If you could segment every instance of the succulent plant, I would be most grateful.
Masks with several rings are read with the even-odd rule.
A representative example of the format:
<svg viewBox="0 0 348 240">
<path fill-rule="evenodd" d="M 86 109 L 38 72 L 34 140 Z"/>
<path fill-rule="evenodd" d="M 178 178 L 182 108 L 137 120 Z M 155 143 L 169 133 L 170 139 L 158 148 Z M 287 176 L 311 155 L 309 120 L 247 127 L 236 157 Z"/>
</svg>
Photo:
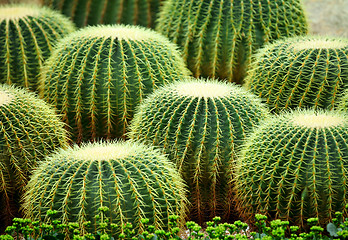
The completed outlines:
<svg viewBox="0 0 348 240">
<path fill-rule="evenodd" d="M 38 74 L 43 63 L 50 55 L 54 47 L 57 40 L 74 31 L 74 25 L 64 16 L 55 11 L 37 6 L 33 5 L 23 5 L 12 4 L 8 5 L 0 5 L 0 83 L 15 84 L 19 86 L 23 86 L 33 91 L 37 90 Z"/>
<path fill-rule="evenodd" d="M 156 29 L 172 41 L 180 46 L 183 52 L 184 58 L 189 68 L 195 77 L 203 76 L 223 79 L 225 78 L 231 81 L 241 83 L 245 73 L 245 68 L 250 64 L 251 58 L 251 54 L 265 43 L 271 42 L 276 39 L 306 34 L 308 28 L 300 0 L 272 0 L 274 1 L 264 0 L 255 1 L 249 0 L 241 0 L 237 1 L 229 0 L 201 0 L 197 1 L 181 0 L 169 0 L 164 2 L 164 6 L 159 15 L 158 23 Z"/>
<path fill-rule="evenodd" d="M 140 140 L 161 147 L 163 150 L 176 165 L 188 185 L 189 199 L 192 205 L 190 209 L 190 218 L 201 223 L 217 215 L 224 215 L 223 218 L 234 217 L 232 198 L 231 174 L 235 158 L 234 150 L 244 139 L 246 132 L 256 125 L 260 119 L 267 115 L 266 107 L 261 103 L 257 97 L 232 84 L 210 80 L 188 78 L 168 85 L 156 90 L 141 103 L 133 120 L 130 127 L 130 138 Z"/>
<path fill-rule="evenodd" d="M 347 178 L 348 174 L 348 117 L 346 113 L 333 111 L 315 110 L 294 111 L 274 116 L 261 122 L 249 137 L 241 149 L 240 156 L 237 160 L 234 180 L 235 186 L 237 206 L 244 218 L 251 220 L 253 214 L 260 213 L 268 215 L 271 220 L 277 218 L 288 220 L 293 224 L 304 226 L 308 218 L 319 218 L 322 224 L 326 224 L 334 217 L 337 210 L 346 213 L 348 183 Z"/>
<path fill-rule="evenodd" d="M 110 223 L 114 223 L 121 227 L 127 222 L 132 223 L 135 229 L 144 230 L 141 218 L 147 218 L 158 230 L 168 224 L 170 214 L 179 215 L 181 220 L 185 218 L 186 200 L 183 180 L 176 170 L 174 165 L 163 154 L 151 147 L 140 143 L 119 141 L 117 142 L 97 142 L 85 144 L 80 147 L 76 145 L 71 148 L 59 151 L 47 157 L 45 162 L 38 167 L 33 174 L 28 184 L 23 206 L 26 216 L 33 220 L 47 221 L 46 214 L 47 210 L 56 210 L 60 217 L 56 218 L 64 223 L 73 222 L 78 222 L 82 232 L 86 231 L 91 232 L 96 230 L 96 216 L 100 207 L 109 207 L 109 211 L 104 215 L 109 218 Z M 110 234 L 115 235 L 124 229 L 119 228 Z M 91 222 L 90 228 L 82 223 Z"/>
<path fill-rule="evenodd" d="M 103 137 L 108 138 L 120 137 L 124 135 L 129 121 L 132 117 L 134 109 L 146 95 L 161 85 L 178 79 L 188 74 L 187 70 L 181 57 L 175 46 L 162 36 L 152 30 L 133 26 L 96 26 L 84 28 L 61 41 L 52 55 L 46 62 L 42 72 L 41 87 L 40 93 L 46 100 L 57 108 L 59 113 L 63 115 L 63 120 L 71 127 L 72 139 L 79 143 L 84 140 L 94 139 Z"/>
<path fill-rule="evenodd" d="M 38 161 L 43 159 L 46 155 L 61 147 L 67 147 L 66 135 L 63 124 L 55 114 L 53 109 L 43 101 L 39 99 L 32 93 L 30 93 L 25 90 L 5 85 L 0 85 L 0 130 L 1 128 L 0 138 L 0 231 L 4 227 L 9 224 L 13 216 L 18 216 L 19 198 L 23 193 L 23 189 L 32 171 L 36 166 Z"/>
<path fill-rule="evenodd" d="M 61 11 L 65 15 L 71 18 L 79 28 L 87 25 L 106 24 L 111 24 L 120 23 L 132 25 L 140 25 L 146 27 L 154 27 L 156 16 L 159 11 L 159 8 L 162 0 L 145 0 L 141 1 L 123 0 L 94 0 L 90 1 L 70 0 L 41 0 L 44 5 L 48 6 Z"/>
<path fill-rule="evenodd" d="M 255 59 L 248 72 L 248 76 L 245 80 L 245 87 L 263 99 L 275 113 L 285 109 L 305 108 L 312 107 L 316 109 L 321 108 L 333 109 L 337 103 L 337 99 L 344 89 L 348 87 L 348 39 L 316 37 L 297 37 L 275 42 L 266 46 L 255 55 Z"/>
</svg>

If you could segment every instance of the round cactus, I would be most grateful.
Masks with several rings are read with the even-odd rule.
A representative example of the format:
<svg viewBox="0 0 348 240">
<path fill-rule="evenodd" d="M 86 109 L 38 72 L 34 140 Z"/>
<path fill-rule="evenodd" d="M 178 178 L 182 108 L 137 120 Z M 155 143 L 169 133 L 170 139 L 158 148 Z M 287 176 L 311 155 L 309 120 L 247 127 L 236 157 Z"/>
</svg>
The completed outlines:
<svg viewBox="0 0 348 240">
<path fill-rule="evenodd" d="M 26 91 L 5 85 L 0 85 L 0 146 L 1 150 L 0 165 L 0 224 L 1 228 L 10 223 L 11 218 L 18 215 L 19 199 L 23 192 L 23 188 L 37 162 L 53 151 L 58 148 L 67 146 L 65 131 L 62 123 L 55 114 L 53 109 L 50 108 L 46 103 L 39 99 L 33 94 Z"/>
<path fill-rule="evenodd" d="M 45 99 L 56 107 L 66 123 L 71 125 L 72 139 L 78 142 L 103 137 L 110 138 L 124 136 L 128 122 L 132 117 L 135 106 L 149 93 L 162 84 L 176 80 L 189 73 L 175 46 L 166 39 L 152 30 L 133 26 L 100 26 L 88 27 L 72 34 L 60 42 L 51 57 L 46 61 L 43 71 L 41 82 L 41 93 Z"/>
<path fill-rule="evenodd" d="M 116 223 L 120 227 L 127 222 L 131 222 L 136 230 L 144 230 L 141 218 L 148 218 L 157 229 L 164 228 L 168 224 L 169 216 L 174 214 L 180 216 L 181 220 L 185 218 L 186 201 L 184 184 L 174 165 L 162 154 L 152 147 L 135 142 L 95 142 L 59 151 L 47 157 L 46 161 L 35 170 L 28 184 L 23 206 L 25 211 L 25 216 L 33 220 L 46 221 L 46 211 L 55 209 L 60 217 L 56 218 L 64 223 L 73 222 L 78 222 L 82 231 L 96 231 L 96 216 L 100 207 L 107 207 L 111 210 L 106 215 L 112 223 Z M 123 228 L 119 228 L 110 235 L 118 234 Z M 88 229 L 84 223 L 91 220 L 91 225 Z"/>
<path fill-rule="evenodd" d="M 59 10 L 65 15 L 71 18 L 75 22 L 78 27 L 82 27 L 88 25 L 122 23 L 132 25 L 140 25 L 146 27 L 154 27 L 155 20 L 162 0 L 146 0 L 142 1 L 120 0 L 94 0 L 90 1 L 70 0 L 41 0 L 43 4 Z"/>
<path fill-rule="evenodd" d="M 251 220 L 256 213 L 266 214 L 272 218 L 286 219 L 293 224 L 304 226 L 307 218 L 318 217 L 322 224 L 327 224 L 335 215 L 336 210 L 346 213 L 345 206 L 348 202 L 347 197 L 348 184 L 347 180 L 348 172 L 348 116 L 343 112 L 306 110 L 304 111 L 291 112 L 281 115 L 275 116 L 262 122 L 256 130 L 249 136 L 242 149 L 236 165 L 235 176 L 235 185 L 237 206 L 245 218 Z"/>
<path fill-rule="evenodd" d="M 195 77 L 199 76 L 226 79 L 230 81 L 241 83 L 245 73 L 245 68 L 250 62 L 250 57 L 253 52 L 265 43 L 284 37 L 303 35 L 307 33 L 307 23 L 303 12 L 302 5 L 300 0 L 275 1 L 263 0 L 258 1 L 244 0 L 239 1 L 223 0 L 219 1 L 215 0 L 201 0 L 197 1 L 179 0 L 169 0 L 164 3 L 163 9 L 159 15 L 157 30 L 182 48 L 184 57 L 190 70 L 192 71 Z"/>
<path fill-rule="evenodd" d="M 14 84 L 25 87 L 33 91 L 37 90 L 38 80 L 38 74 L 43 63 L 50 55 L 57 40 L 74 31 L 74 25 L 67 18 L 55 11 L 45 8 L 41 8 L 37 6 L 17 5 L 0 5 L 0 83 Z"/>
<path fill-rule="evenodd" d="M 279 41 L 270 44 L 259 50 L 255 57 L 255 61 L 250 67 L 245 83 L 246 88 L 250 89 L 251 91 L 265 100 L 272 110 L 276 112 L 290 108 L 301 108 L 308 107 L 333 109 L 337 103 L 337 98 L 348 85 L 348 39 L 341 39 L 317 37 L 298 37 Z"/>
<path fill-rule="evenodd" d="M 190 194 L 189 199 L 192 204 L 190 211 L 191 219 L 201 223 L 217 215 L 224 215 L 223 218 L 234 217 L 231 199 L 232 197 L 231 174 L 235 158 L 234 150 L 244 139 L 246 132 L 268 113 L 266 109 L 257 98 L 239 87 L 221 82 L 192 79 L 186 79 L 163 87 L 157 90 L 142 102 L 130 127 L 130 135 L 132 139 L 136 139 L 162 147 L 163 150 L 176 165 L 188 185 Z"/>
</svg>

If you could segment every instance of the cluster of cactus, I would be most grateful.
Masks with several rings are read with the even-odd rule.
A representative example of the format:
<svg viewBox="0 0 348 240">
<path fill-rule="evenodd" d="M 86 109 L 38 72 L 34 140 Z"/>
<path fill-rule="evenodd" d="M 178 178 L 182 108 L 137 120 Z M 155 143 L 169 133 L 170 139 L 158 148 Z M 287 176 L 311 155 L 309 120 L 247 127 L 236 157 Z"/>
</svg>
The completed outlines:
<svg viewBox="0 0 348 240">
<path fill-rule="evenodd" d="M 0 83 L 14 84 L 28 88 L 33 91 L 37 90 L 38 75 L 43 62 L 49 57 L 56 42 L 56 41 L 70 33 L 75 29 L 74 25 L 64 16 L 54 11 L 47 8 L 40 8 L 37 6 L 18 5 L 4 5 L 0 7 Z"/>
<path fill-rule="evenodd" d="M 259 120 L 267 115 L 267 109 L 255 96 L 232 84 L 208 80 L 188 78 L 165 86 L 155 91 L 141 103 L 130 126 L 130 138 L 140 140 L 161 147 L 163 150 L 176 165 L 187 184 L 189 189 L 189 199 L 191 203 L 190 212 L 191 218 L 201 223 L 214 216 L 223 214 L 226 220 L 233 211 L 231 173 L 234 165 L 235 155 L 235 148 L 244 140 L 247 131 L 251 129 Z"/>
<path fill-rule="evenodd" d="M 163 154 L 151 147 L 135 142 L 118 142 L 101 142 L 91 143 L 59 151 L 46 158 L 46 162 L 40 165 L 34 172 L 28 184 L 24 202 L 25 216 L 33 220 L 47 222 L 46 212 L 49 210 L 54 211 L 59 215 L 57 219 L 64 223 L 73 222 L 79 223 L 82 233 L 86 231 L 96 231 L 96 216 L 99 212 L 99 207 L 107 207 L 111 210 L 105 214 L 109 221 L 119 227 L 128 222 L 132 223 L 136 230 L 143 230 L 142 218 L 147 218 L 158 230 L 169 222 L 169 215 L 179 215 L 182 221 L 185 216 L 186 200 L 183 180 L 176 170 L 174 165 Z M 90 227 L 82 223 L 90 221 Z M 114 235 L 121 232 L 110 233 Z M 120 231 L 120 227 L 115 230 Z"/>
<path fill-rule="evenodd" d="M 307 107 L 332 109 L 337 106 L 337 99 L 348 86 L 348 39 L 316 37 L 297 37 L 278 41 L 259 50 L 255 57 L 255 59 L 248 72 L 248 75 L 245 81 L 245 86 L 258 96 L 264 99 L 271 109 L 277 112 L 286 109 L 302 108 Z"/>
<path fill-rule="evenodd" d="M 0 149 L 1 147 L 0 159 L 0 229 L 9 223 L 12 216 L 18 216 L 19 200 L 24 191 L 24 187 L 28 180 L 29 176 L 39 161 L 43 159 L 48 154 L 59 148 L 67 146 L 66 136 L 63 124 L 55 114 L 53 110 L 44 102 L 36 97 L 35 95 L 24 90 L 5 85 L 0 85 Z"/>
<path fill-rule="evenodd" d="M 112 24 L 119 23 L 133 25 L 138 25 L 146 27 L 154 27 L 156 16 L 159 11 L 161 0 L 145 0 L 141 1 L 123 0 L 94 0 L 90 1 L 70 0 L 41 0 L 44 5 L 51 7 L 60 11 L 65 15 L 71 18 L 78 27 L 82 27 L 87 25 L 106 24 Z"/>
<path fill-rule="evenodd" d="M 242 148 L 240 156 L 237 161 L 235 175 L 235 185 L 237 206 L 246 219 L 250 219 L 253 213 L 264 213 L 273 219 L 280 218 L 303 226 L 308 218 L 315 217 L 326 223 L 334 217 L 337 210 L 347 214 L 345 207 L 348 202 L 347 197 L 348 184 L 347 180 L 348 158 L 348 119 L 347 114 L 342 112 L 310 110 L 301 110 L 279 115 L 263 121 L 260 125 L 249 137 Z"/>
<path fill-rule="evenodd" d="M 176 80 L 189 74 L 176 47 L 165 38 L 152 30 L 134 26 L 112 25 L 110 26 L 92 26 L 80 30 L 63 39 L 58 45 L 56 49 L 45 63 L 42 73 L 40 94 L 50 103 L 55 106 L 63 117 L 63 121 L 69 125 L 72 134 L 71 138 L 78 143 L 84 141 L 103 137 L 108 138 L 121 137 L 125 134 L 128 123 L 132 118 L 134 109 L 142 99 L 160 85 Z"/>
<path fill-rule="evenodd" d="M 245 0 L 236 1 L 226 0 L 201 0 L 197 1 L 181 0 L 169 0 L 164 3 L 163 10 L 160 12 L 158 24 L 156 29 L 182 48 L 183 54 L 189 68 L 193 73 L 195 77 L 201 76 L 206 77 L 215 77 L 241 83 L 244 76 L 246 67 L 250 64 L 251 58 L 251 54 L 265 43 L 284 37 L 303 35 L 307 33 L 307 24 L 300 0 L 263 0 L 259 1 Z"/>
</svg>

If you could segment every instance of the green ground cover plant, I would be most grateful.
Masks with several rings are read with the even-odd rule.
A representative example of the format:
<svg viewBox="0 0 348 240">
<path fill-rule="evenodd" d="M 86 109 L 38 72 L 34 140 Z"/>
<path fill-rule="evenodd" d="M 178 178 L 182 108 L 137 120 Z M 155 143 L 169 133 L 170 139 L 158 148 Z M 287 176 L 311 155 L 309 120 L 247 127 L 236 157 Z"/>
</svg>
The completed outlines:
<svg viewBox="0 0 348 240">
<path fill-rule="evenodd" d="M 97 231 L 81 234 L 79 223 L 73 222 L 63 224 L 58 220 L 54 220 L 58 211 L 47 211 L 47 217 L 50 221 L 47 223 L 20 218 L 16 218 L 12 226 L 7 227 L 5 235 L 0 235 L 0 240 L 14 240 L 18 235 L 24 240 L 62 240 L 66 239 L 83 240 L 112 240 L 116 239 L 125 240 L 246 240 L 250 239 L 259 240 L 321 240 L 344 239 L 348 238 L 348 221 L 342 217 L 342 212 L 336 212 L 333 222 L 327 224 L 326 230 L 318 225 L 318 218 L 311 218 L 307 220 L 310 227 L 309 232 L 300 232 L 298 226 L 289 226 L 289 222 L 277 219 L 267 223 L 267 216 L 260 214 L 255 214 L 255 226 L 254 231 L 251 231 L 246 223 L 238 220 L 233 223 L 221 223 L 221 217 L 214 217 L 212 221 L 206 222 L 204 228 L 193 221 L 188 221 L 184 227 L 179 228 L 178 220 L 179 216 L 173 215 L 169 217 L 168 225 L 165 230 L 159 230 L 153 225 L 149 224 L 149 219 L 140 219 L 144 226 L 144 231 L 140 233 L 135 232 L 131 223 L 124 223 L 123 228 L 119 225 L 111 223 L 106 216 L 109 210 L 106 206 L 98 209 L 99 212 L 96 216 Z M 116 235 L 111 235 L 110 232 L 120 227 L 124 231 Z M 91 222 L 86 222 L 82 224 L 88 225 Z"/>
</svg>

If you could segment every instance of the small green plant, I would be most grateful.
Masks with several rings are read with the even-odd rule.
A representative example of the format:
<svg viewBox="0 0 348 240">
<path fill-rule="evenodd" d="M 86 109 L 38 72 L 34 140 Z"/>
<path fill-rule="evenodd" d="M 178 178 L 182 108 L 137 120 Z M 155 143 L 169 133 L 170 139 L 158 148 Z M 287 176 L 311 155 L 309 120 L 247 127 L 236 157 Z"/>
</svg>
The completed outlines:
<svg viewBox="0 0 348 240">
<path fill-rule="evenodd" d="M 249 70 L 245 83 L 246 88 L 251 90 L 255 94 L 264 99 L 273 111 L 278 113 L 285 109 L 307 108 L 312 107 L 316 109 L 321 108 L 332 109 L 337 106 L 337 99 L 348 86 L 348 39 L 316 37 L 297 37 L 278 41 L 268 45 L 258 51 L 254 57 L 254 61 Z"/>
<path fill-rule="evenodd" d="M 18 216 L 19 200 L 24 191 L 24 187 L 28 181 L 30 174 L 37 165 L 38 161 L 42 160 L 45 156 L 61 147 L 67 147 L 67 139 L 63 124 L 55 114 L 53 109 L 35 95 L 25 90 L 6 85 L 0 85 L 0 232 L 7 225 L 11 223 L 11 219 L 15 216 Z"/>
<path fill-rule="evenodd" d="M 26 217 L 36 221 L 47 223 L 46 212 L 50 210 L 57 211 L 57 217 L 53 220 L 60 220 L 64 224 L 75 221 L 81 234 L 100 231 L 102 235 L 106 234 L 96 222 L 100 221 L 106 224 L 116 224 L 120 227 L 107 232 L 111 237 L 124 232 L 123 225 L 128 222 L 132 224 L 132 229 L 136 232 L 144 230 L 144 225 L 140 220 L 147 217 L 153 225 L 158 229 L 164 228 L 168 221 L 169 216 L 175 214 L 180 216 L 180 222 L 184 221 L 186 208 L 186 199 L 183 180 L 175 169 L 173 164 L 163 155 L 153 148 L 136 142 L 100 142 L 86 144 L 80 147 L 76 145 L 72 148 L 60 151 L 47 157 L 45 162 L 36 169 L 26 187 L 26 193 L 24 197 L 23 209 Z M 103 211 L 102 215 L 98 216 L 99 211 Z M 104 211 L 105 206 L 110 210 Z"/>
<path fill-rule="evenodd" d="M 302 8 L 302 4 L 300 0 L 273 1 L 267 0 L 261 0 L 257 1 L 247 0 L 232 1 L 230 0 L 198 0 L 193 1 L 183 0 L 169 0 L 164 2 L 164 6 L 159 15 L 157 30 L 175 43 L 179 45 L 183 53 L 184 58 L 189 68 L 195 77 L 210 77 L 214 78 L 227 79 L 234 82 L 241 83 L 244 77 L 246 68 L 251 63 L 251 55 L 257 49 L 261 47 L 265 44 L 284 37 L 303 35 L 307 34 L 307 22 Z"/>
<path fill-rule="evenodd" d="M 31 5 L 13 5 L 0 5 L 0 83 L 15 84 L 19 86 L 23 86 L 32 90 L 37 90 L 38 84 L 38 74 L 43 63 L 50 55 L 58 40 L 75 30 L 74 24 L 64 16 L 55 11 L 37 6 Z"/>
<path fill-rule="evenodd" d="M 201 224 L 217 215 L 222 215 L 224 219 L 233 214 L 232 191 L 231 180 L 235 157 L 235 150 L 244 140 L 246 133 L 262 119 L 268 112 L 265 106 L 253 95 L 245 91 L 241 87 L 231 84 L 210 80 L 187 78 L 159 88 L 141 103 L 130 127 L 130 138 L 140 140 L 161 147 L 163 150 L 176 165 L 189 187 L 189 199 L 192 204 L 190 211 L 190 219 L 197 221 Z"/>
<path fill-rule="evenodd" d="M 306 111 L 294 111 L 274 116 L 262 122 L 247 139 L 237 159 L 235 175 L 235 185 L 237 206 L 243 216 L 251 223 L 253 214 L 258 213 L 265 214 L 273 219 L 279 218 L 302 227 L 306 227 L 306 218 L 319 218 L 321 227 L 334 218 L 336 211 L 341 211 L 346 214 L 345 206 L 348 202 L 346 196 L 348 188 L 346 173 L 348 166 L 347 158 L 348 154 L 348 147 L 347 143 L 348 137 L 348 118 L 346 113 L 341 112 L 308 110 Z"/>
<path fill-rule="evenodd" d="M 84 240 L 111 240 L 115 239 L 128 240 L 245 240 L 249 239 L 260 240 L 317 240 L 346 239 L 347 235 L 347 224 L 344 229 L 338 227 L 338 218 L 344 221 L 340 212 L 335 213 L 338 217 L 335 223 L 329 223 L 327 228 L 331 235 L 325 235 L 324 229 L 318 226 L 318 219 L 314 218 L 308 219 L 308 223 L 311 227 L 310 232 L 299 232 L 299 226 L 289 226 L 289 222 L 277 219 L 267 223 L 267 216 L 260 214 L 255 214 L 255 221 L 258 232 L 250 231 L 248 224 L 238 220 L 233 223 L 220 223 L 221 217 L 214 217 L 213 221 L 207 222 L 205 229 L 196 223 L 192 221 L 187 222 L 185 228 L 179 228 L 178 222 L 179 216 L 175 215 L 170 215 L 167 230 L 155 230 L 155 226 L 149 224 L 149 219 L 140 219 L 144 226 L 144 231 L 138 234 L 134 230 L 132 224 L 126 222 L 123 227 L 124 232 L 114 237 L 109 234 L 110 229 L 115 229 L 121 227 L 115 224 L 110 224 L 109 219 L 101 217 L 109 210 L 107 207 L 99 208 L 99 219 L 104 219 L 104 221 L 97 220 L 98 230 L 95 232 L 90 232 L 83 234 L 78 230 L 78 224 L 73 222 L 67 224 L 63 224 L 59 221 L 55 220 L 51 221 L 47 224 L 38 222 L 34 222 L 29 219 L 14 219 L 14 224 L 6 229 L 6 235 L 0 235 L 0 240 L 14 240 L 14 236 L 22 236 L 24 240 L 40 240 L 44 239 L 59 240 L 67 239 Z M 47 217 L 51 218 L 58 213 L 55 211 L 47 211 Z M 335 237 L 328 227 L 335 228 Z M 82 224 L 89 225 L 89 221 Z"/>
<path fill-rule="evenodd" d="M 89 141 L 99 138 L 107 138 L 124 137 L 128 123 L 133 116 L 135 107 L 140 103 L 145 96 L 161 85 L 176 80 L 189 74 L 176 47 L 165 38 L 152 30 L 134 26 L 112 25 L 110 26 L 100 26 L 88 27 L 80 30 L 61 41 L 52 55 L 46 62 L 42 71 L 41 86 L 40 92 L 43 98 L 57 108 L 63 119 L 70 127 L 71 138 L 78 143 Z"/>
<path fill-rule="evenodd" d="M 79 28 L 87 25 L 106 24 L 111 24 L 120 23 L 132 25 L 140 25 L 146 27 L 154 27 L 156 16 L 159 11 L 159 8 L 162 0 L 145 0 L 141 1 L 123 0 L 94 0 L 90 1 L 70 0 L 40 0 L 45 5 L 61 11 L 65 15 L 71 18 Z"/>
</svg>

